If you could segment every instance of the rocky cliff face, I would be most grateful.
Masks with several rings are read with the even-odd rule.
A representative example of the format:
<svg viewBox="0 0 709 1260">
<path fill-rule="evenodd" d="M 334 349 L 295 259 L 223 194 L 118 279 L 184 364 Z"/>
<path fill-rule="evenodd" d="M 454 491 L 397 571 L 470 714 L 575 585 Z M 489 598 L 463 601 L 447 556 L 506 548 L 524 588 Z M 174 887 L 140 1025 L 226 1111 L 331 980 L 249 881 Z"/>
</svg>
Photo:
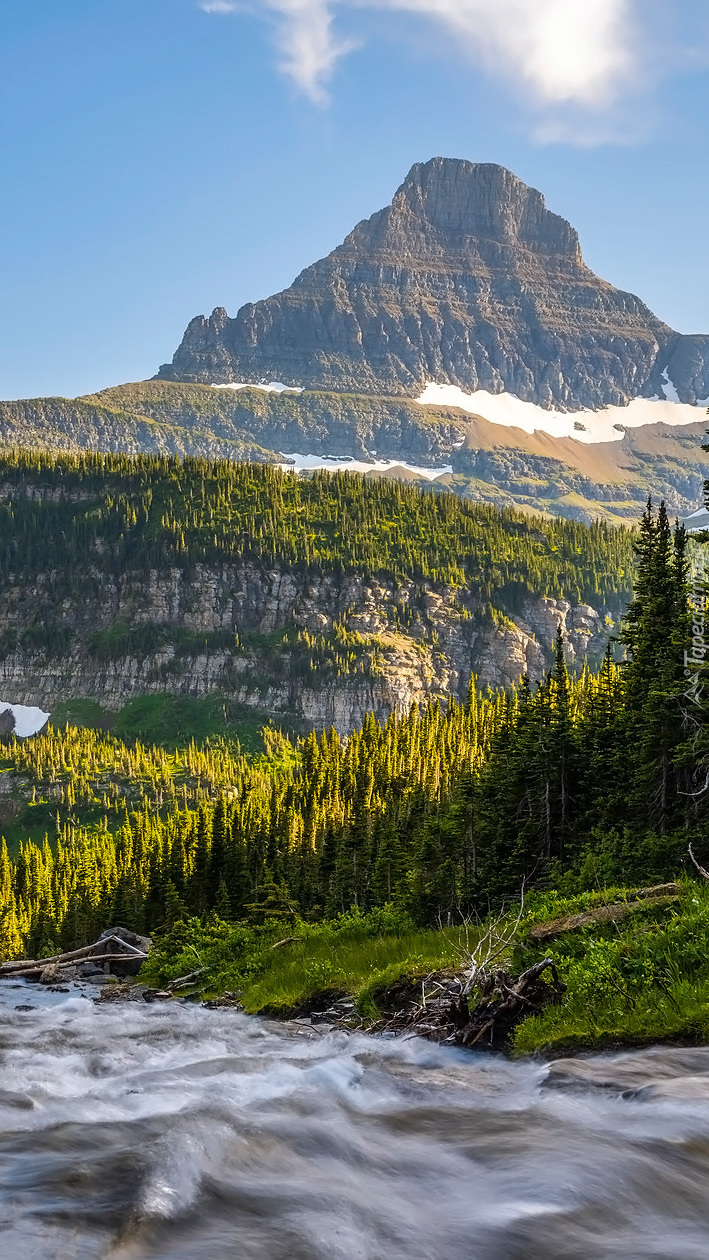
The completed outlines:
<svg viewBox="0 0 709 1260">
<path fill-rule="evenodd" d="M 543 406 L 575 409 L 627 403 L 632 397 L 662 393 L 667 372 L 681 400 L 693 403 L 709 394 L 709 337 L 681 337 L 656 317 L 636 296 L 615 289 L 585 267 L 574 228 L 547 209 L 542 195 L 499 166 L 438 158 L 414 167 L 388 207 L 360 224 L 332 254 L 305 270 L 287 291 L 241 309 L 233 320 L 222 308 L 192 321 L 172 362 L 159 370 L 163 379 L 208 383 L 277 380 L 303 388 L 417 396 L 427 382 L 450 383 L 468 390 L 508 391 Z"/>
<path fill-rule="evenodd" d="M 41 574 L 31 588 L 7 583 L 0 615 L 0 694 L 5 702 L 38 704 L 47 710 L 71 698 L 93 698 L 112 710 L 140 695 L 165 692 L 195 696 L 214 694 L 276 716 L 294 718 L 319 731 L 333 725 L 344 735 L 360 725 L 370 710 L 384 721 L 391 712 L 406 713 L 412 704 L 450 695 L 465 699 L 471 672 L 492 686 L 515 682 L 524 671 L 536 680 L 548 665 L 557 624 L 566 629 L 569 661 L 600 660 L 613 624 L 604 609 L 545 598 L 525 601 L 514 620 L 485 618 L 470 596 L 446 587 L 366 580 L 356 576 L 303 577 L 286 570 L 263 571 L 251 566 L 218 570 L 196 565 L 191 571 L 177 569 L 109 578 L 97 568 L 84 575 L 83 589 L 95 591 L 92 599 L 62 606 L 57 649 L 39 651 L 19 644 L 32 609 L 52 598 L 52 573 Z M 121 637 L 121 627 L 146 631 L 144 650 L 137 650 Z"/>
</svg>

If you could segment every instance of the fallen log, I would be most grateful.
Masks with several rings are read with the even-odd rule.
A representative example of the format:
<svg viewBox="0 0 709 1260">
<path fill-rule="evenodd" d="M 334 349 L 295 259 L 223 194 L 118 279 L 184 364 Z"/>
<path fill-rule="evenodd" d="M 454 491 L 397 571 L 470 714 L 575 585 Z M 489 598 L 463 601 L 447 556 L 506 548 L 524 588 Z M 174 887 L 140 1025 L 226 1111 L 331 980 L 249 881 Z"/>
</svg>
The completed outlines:
<svg viewBox="0 0 709 1260">
<path fill-rule="evenodd" d="M 119 953 L 125 958 L 136 957 L 142 960 L 148 956 L 145 952 L 132 945 L 121 937 L 111 935 L 78 949 L 49 957 L 35 960 L 21 960 L 0 964 L 0 977 L 15 975 L 27 968 L 45 967 L 54 964 L 63 965 L 88 959 L 97 958 L 100 953 L 105 952 L 107 944 L 112 944 L 120 947 Z"/>
<path fill-rule="evenodd" d="M 555 938 L 593 925 L 620 921 L 645 908 L 648 903 L 656 905 L 670 904 L 676 901 L 681 892 L 680 885 L 673 883 L 668 883 L 650 888 L 635 890 L 624 901 L 598 906 L 591 909 L 534 925 L 528 933 L 527 941 L 533 944 L 539 944 Z"/>
<path fill-rule="evenodd" d="M 107 953 L 99 955 L 90 955 L 79 959 L 59 961 L 55 960 L 42 960 L 38 962 L 26 963 L 23 968 L 12 972 L 10 978 L 39 978 L 44 971 L 50 967 L 60 971 L 89 961 L 102 962 L 120 962 L 133 961 L 133 956 L 115 953 Z M 147 954 L 141 956 L 141 962 L 147 958 Z"/>
<path fill-rule="evenodd" d="M 147 957 L 146 951 L 138 948 L 122 938 L 122 936 L 99 936 L 97 941 L 92 941 L 92 945 L 82 945 L 80 949 L 69 950 L 63 954 L 53 954 L 51 958 L 21 959 L 12 963 L 4 963 L 0 965 L 0 979 L 13 975 L 18 975 L 27 969 L 35 969 L 53 965 L 62 966 L 100 958 L 98 957 L 106 954 L 107 945 L 112 945 L 116 952 L 111 955 L 113 959 L 139 959 L 143 962 Z"/>
<path fill-rule="evenodd" d="M 113 943 L 120 946 L 123 951 L 127 951 L 131 954 L 138 955 L 142 957 L 147 957 L 147 951 L 131 944 L 121 936 L 109 935 L 102 935 L 94 944 L 91 948 L 105 948 L 107 943 Z"/>
<path fill-rule="evenodd" d="M 60 962 L 77 961 L 90 956 L 92 951 L 95 947 L 95 943 L 76 950 L 37 960 L 21 960 L 0 964 L 0 976 L 7 976 L 12 975 L 23 969 L 30 967 L 43 967 Z"/>
</svg>

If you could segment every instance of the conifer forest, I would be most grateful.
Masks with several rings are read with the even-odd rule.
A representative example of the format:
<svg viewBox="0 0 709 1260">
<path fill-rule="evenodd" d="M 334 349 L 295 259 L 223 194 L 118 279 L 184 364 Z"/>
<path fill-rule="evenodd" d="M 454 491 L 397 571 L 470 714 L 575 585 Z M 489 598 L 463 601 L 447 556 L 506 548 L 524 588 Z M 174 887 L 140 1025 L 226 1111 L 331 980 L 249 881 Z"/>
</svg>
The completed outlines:
<svg viewBox="0 0 709 1260">
<path fill-rule="evenodd" d="M 250 924 L 299 920 L 316 923 L 393 907 L 424 928 L 487 913 L 526 887 L 579 891 L 611 884 L 662 881 L 682 871 L 689 843 L 706 856 L 708 795 L 704 711 L 687 698 L 683 654 L 691 636 L 689 553 L 696 544 L 650 501 L 636 532 L 532 518 L 389 482 L 320 473 L 304 480 L 268 467 L 115 456 L 56 457 L 17 453 L 3 457 L 0 514 L 0 576 L 52 563 L 58 595 L 72 582 L 72 559 L 83 549 L 100 545 L 107 564 L 152 563 L 158 554 L 184 565 L 206 556 L 248 554 L 262 561 L 437 577 L 451 583 L 476 582 L 485 598 L 499 606 L 527 587 L 543 593 L 614 591 L 631 595 L 621 628 L 599 668 L 569 672 L 559 631 L 551 670 L 534 686 L 524 677 L 509 691 L 481 690 L 471 678 L 467 702 L 435 703 L 380 724 L 371 716 L 347 739 L 331 731 L 297 739 L 267 724 L 260 752 L 246 754 L 235 740 L 218 738 L 152 747 L 88 727 L 49 727 L 31 739 L 6 738 L 0 749 L 2 778 L 26 793 L 28 834 L 2 841 L 0 856 L 0 957 L 37 957 L 92 941 L 107 923 L 119 922 L 141 933 L 165 932 L 186 918 Z"/>
</svg>

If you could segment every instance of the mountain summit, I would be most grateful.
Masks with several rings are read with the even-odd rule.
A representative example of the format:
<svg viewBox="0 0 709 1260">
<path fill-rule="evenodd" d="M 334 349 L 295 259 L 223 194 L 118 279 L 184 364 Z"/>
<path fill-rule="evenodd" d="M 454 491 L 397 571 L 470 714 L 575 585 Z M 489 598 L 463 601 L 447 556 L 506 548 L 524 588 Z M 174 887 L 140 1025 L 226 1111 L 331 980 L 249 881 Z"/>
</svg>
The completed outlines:
<svg viewBox="0 0 709 1260">
<path fill-rule="evenodd" d="M 577 233 L 567 221 L 547 209 L 543 196 L 501 166 L 438 157 L 413 167 L 389 206 L 357 225 L 339 248 L 301 273 L 290 288 L 228 316 L 223 307 L 192 320 L 171 364 L 160 367 L 160 379 L 211 384 L 279 381 L 308 389 L 417 397 L 428 382 L 456 385 L 467 391 L 509 392 L 545 407 L 572 410 L 625 404 L 635 397 L 665 396 L 669 385 L 680 401 L 693 403 L 709 394 L 709 336 L 682 337 L 656 317 L 639 299 L 598 278 L 583 262 Z"/>
</svg>

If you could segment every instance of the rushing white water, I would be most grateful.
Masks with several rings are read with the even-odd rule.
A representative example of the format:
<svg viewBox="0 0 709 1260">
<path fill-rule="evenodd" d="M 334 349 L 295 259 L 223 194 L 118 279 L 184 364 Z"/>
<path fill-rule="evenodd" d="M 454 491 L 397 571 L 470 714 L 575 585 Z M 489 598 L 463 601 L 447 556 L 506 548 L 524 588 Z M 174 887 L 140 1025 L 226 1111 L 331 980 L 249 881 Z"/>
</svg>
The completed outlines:
<svg viewBox="0 0 709 1260">
<path fill-rule="evenodd" d="M 430 1046 L 422 1041 L 385 1041 L 340 1033 L 326 1035 L 189 1006 L 135 1004 L 95 1007 L 89 997 L 0 985 L 0 1254 L 12 1260 L 403 1260 L 704 1260 L 709 1252 L 709 1050 L 657 1050 L 559 1065 L 519 1064 Z"/>
</svg>

